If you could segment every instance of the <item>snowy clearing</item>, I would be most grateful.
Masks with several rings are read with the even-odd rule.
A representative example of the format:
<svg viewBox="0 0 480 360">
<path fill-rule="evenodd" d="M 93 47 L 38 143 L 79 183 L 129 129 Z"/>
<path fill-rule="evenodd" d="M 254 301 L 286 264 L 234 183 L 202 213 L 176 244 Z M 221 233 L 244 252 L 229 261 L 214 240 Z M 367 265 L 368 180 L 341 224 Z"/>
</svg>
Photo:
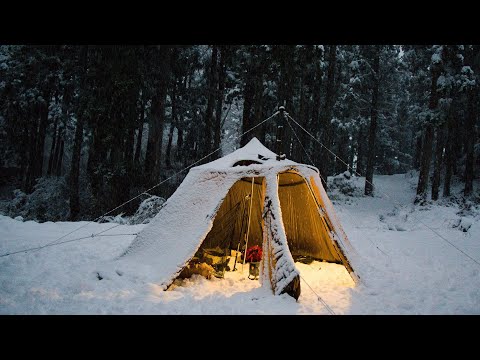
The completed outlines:
<svg viewBox="0 0 480 360">
<path fill-rule="evenodd" d="M 247 279 L 248 265 L 243 271 L 227 272 L 224 279 L 209 280 L 197 275 L 181 281 L 177 280 L 169 291 L 163 291 L 158 285 L 127 276 L 120 271 L 111 273 L 101 272 L 105 264 L 120 255 L 132 241 L 137 233 L 147 225 L 119 225 L 103 235 L 118 235 L 88 238 L 38 250 L 0 257 L 0 314 L 321 314 L 468 314 L 480 314 L 480 227 L 478 210 L 460 216 L 458 206 L 429 205 L 422 208 L 411 205 L 416 192 L 412 186 L 414 180 L 403 174 L 388 176 L 375 176 L 374 181 L 377 186 L 376 197 L 331 197 L 347 236 L 364 261 L 363 285 L 355 286 L 342 265 L 314 262 L 309 265 L 296 263 L 302 277 L 302 292 L 297 303 L 288 295 L 274 296 L 269 289 L 261 288 L 259 281 Z M 44 245 L 87 223 L 21 221 L 0 215 L 0 254 Z M 90 223 L 61 241 L 85 237 L 112 227 L 112 223 Z M 363 183 L 363 178 L 355 178 L 360 187 Z M 426 226 L 439 233 L 443 239 Z"/>
</svg>

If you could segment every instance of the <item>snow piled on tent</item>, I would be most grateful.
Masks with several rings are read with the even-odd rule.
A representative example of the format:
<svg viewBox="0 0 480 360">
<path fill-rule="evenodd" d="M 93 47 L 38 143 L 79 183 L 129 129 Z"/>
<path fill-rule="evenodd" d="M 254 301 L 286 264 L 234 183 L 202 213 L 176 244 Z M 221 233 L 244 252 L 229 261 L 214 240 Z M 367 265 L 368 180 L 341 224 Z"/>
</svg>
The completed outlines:
<svg viewBox="0 0 480 360">
<path fill-rule="evenodd" d="M 175 192 L 163 205 L 161 210 L 145 229 L 137 237 L 117 262 L 105 266 L 103 271 L 113 273 L 115 267 L 121 267 L 126 276 L 141 278 L 153 282 L 166 289 L 178 275 L 200 247 L 213 225 L 215 215 L 223 200 L 234 183 L 245 177 L 266 177 L 268 197 L 274 202 L 273 212 L 280 211 L 277 186 L 277 174 L 289 170 L 299 171 L 307 178 L 316 177 L 318 181 L 317 186 L 321 187 L 317 172 L 310 167 L 288 160 L 277 161 L 275 154 L 262 145 L 258 139 L 253 138 L 248 144 L 232 153 L 212 162 L 192 168 Z M 278 245 L 272 252 L 286 254 L 276 263 L 274 285 L 276 294 L 282 293 L 285 288 L 298 274 L 288 248 L 284 229 L 279 229 L 276 223 L 281 217 L 279 213 L 274 213 L 272 224 L 275 230 L 275 238 Z M 237 166 L 237 161 L 250 161 L 257 162 L 246 166 Z M 329 212 L 334 212 L 330 205 Z M 357 272 L 356 264 L 352 264 Z M 334 224 L 338 229 L 340 224 Z M 343 242 L 348 242 L 345 236 Z"/>
<path fill-rule="evenodd" d="M 163 291 L 162 287 L 142 276 L 130 276 L 119 267 L 105 271 L 105 264 L 111 264 L 132 242 L 134 235 L 119 235 L 137 233 L 148 225 L 120 225 L 104 233 L 109 236 L 89 238 L 43 249 L 0 258 L 0 314 L 326 314 L 330 314 L 318 299 L 317 294 L 331 307 L 335 314 L 480 314 L 480 266 L 424 226 L 429 226 L 459 249 L 480 262 L 480 209 L 473 205 L 469 211 L 463 211 L 456 204 L 413 206 L 415 179 L 402 175 L 375 176 L 376 197 L 337 197 L 332 200 L 339 219 L 352 245 L 364 261 L 362 283 L 356 287 L 343 266 L 325 263 L 295 264 L 308 285 L 301 280 L 302 292 L 297 302 L 287 294 L 274 296 L 271 290 L 260 286 L 260 281 L 247 279 L 241 272 L 227 272 L 225 278 L 208 280 L 197 275 L 182 281 L 176 280 L 170 291 Z M 112 223 L 48 222 L 21 221 L 0 215 L 0 254 L 46 244 L 82 225 L 87 225 L 64 240 L 82 237 L 108 229 Z M 356 185 L 362 188 L 364 179 L 354 178 Z"/>
</svg>

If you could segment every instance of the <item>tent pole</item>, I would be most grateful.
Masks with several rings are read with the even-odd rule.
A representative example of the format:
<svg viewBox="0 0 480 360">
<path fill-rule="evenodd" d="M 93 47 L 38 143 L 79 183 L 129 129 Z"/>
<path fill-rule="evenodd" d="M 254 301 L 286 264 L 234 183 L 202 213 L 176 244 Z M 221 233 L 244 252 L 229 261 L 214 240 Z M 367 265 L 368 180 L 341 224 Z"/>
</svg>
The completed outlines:
<svg viewBox="0 0 480 360">
<path fill-rule="evenodd" d="M 250 204 L 248 222 L 247 229 L 246 242 L 245 249 L 244 260 L 242 266 L 242 275 L 244 272 L 244 267 L 246 259 L 246 255 L 248 247 L 249 232 L 250 228 L 251 216 L 253 201 L 253 197 L 254 181 L 254 177 L 252 177 L 251 195 L 250 200 Z"/>
</svg>

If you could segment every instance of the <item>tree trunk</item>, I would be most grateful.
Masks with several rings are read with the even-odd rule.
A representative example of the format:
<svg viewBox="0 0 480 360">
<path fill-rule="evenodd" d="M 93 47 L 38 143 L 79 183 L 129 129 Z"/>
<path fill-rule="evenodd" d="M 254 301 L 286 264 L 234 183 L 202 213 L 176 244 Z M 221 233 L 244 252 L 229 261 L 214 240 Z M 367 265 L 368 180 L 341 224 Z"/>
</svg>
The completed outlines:
<svg viewBox="0 0 480 360">
<path fill-rule="evenodd" d="M 250 63 L 246 72 L 245 86 L 243 94 L 244 102 L 243 106 L 242 123 L 242 134 L 249 130 L 253 125 L 253 108 L 255 92 L 256 66 L 255 62 L 256 60 L 256 46 L 252 46 L 250 53 Z M 251 133 L 247 133 L 241 137 L 240 145 L 243 146 L 248 143 L 248 142 L 252 137 Z"/>
<path fill-rule="evenodd" d="M 80 210 L 79 197 L 78 193 L 79 179 L 80 160 L 81 154 L 81 148 L 83 141 L 84 115 L 77 118 L 77 125 L 76 129 L 72 154 L 72 160 L 70 174 L 70 220 L 75 221 Z"/>
<path fill-rule="evenodd" d="M 312 91 L 313 94 L 312 107 L 311 123 L 307 123 L 307 128 L 311 128 L 314 136 L 318 138 L 319 137 L 320 121 L 321 93 L 321 89 L 323 73 L 321 63 L 323 56 L 321 48 L 318 48 L 314 57 L 315 65 L 315 76 Z M 314 152 L 313 149 L 317 148 L 318 144 L 308 135 L 308 146 L 309 152 L 315 165 L 319 164 L 319 157 L 318 159 L 319 152 Z"/>
<path fill-rule="evenodd" d="M 37 159 L 37 153 L 36 149 L 37 135 L 38 137 L 37 130 L 38 120 L 36 119 L 30 126 L 28 133 L 28 145 L 29 149 L 28 154 L 28 163 L 26 173 L 24 188 L 27 194 L 33 192 L 33 186 L 35 178 L 35 166 Z"/>
<path fill-rule="evenodd" d="M 422 136 L 421 134 L 417 136 L 415 151 L 414 164 L 414 168 L 417 170 L 419 170 L 421 165 L 422 147 Z"/>
<path fill-rule="evenodd" d="M 169 52 L 169 48 L 165 46 L 161 46 L 159 50 L 159 57 L 160 67 L 164 70 L 161 74 L 154 99 L 152 101 L 152 105 L 151 116 L 149 124 L 149 134 L 147 143 L 147 147 L 145 159 L 145 173 L 151 184 L 156 183 L 160 177 L 161 161 L 161 155 L 163 135 L 163 128 L 165 117 L 166 97 L 170 74 Z"/>
<path fill-rule="evenodd" d="M 171 98 L 171 119 L 167 145 L 166 152 L 166 157 L 165 162 L 167 168 L 171 168 L 171 151 L 173 139 L 173 135 L 175 127 L 178 121 L 178 115 L 177 100 L 178 96 L 177 93 L 178 85 L 177 78 L 174 78 L 173 82 Z"/>
<path fill-rule="evenodd" d="M 306 47 L 302 51 L 299 59 L 300 77 L 300 94 L 298 116 L 297 122 L 305 127 L 307 117 L 309 93 L 308 90 L 311 89 L 308 69 L 309 64 L 307 63 L 307 53 L 312 51 L 310 48 Z M 293 141 L 295 145 L 293 151 L 292 159 L 298 162 L 303 163 L 310 162 L 308 157 L 305 154 L 303 148 L 305 148 L 306 143 L 305 138 L 305 132 L 300 130 L 297 125 L 293 124 L 290 120 L 290 124 L 295 130 L 296 136 L 293 134 Z M 312 56 L 309 56 L 308 58 L 311 62 Z"/>
<path fill-rule="evenodd" d="M 220 147 L 221 138 L 222 112 L 224 96 L 226 74 L 225 59 L 226 55 L 226 51 L 229 51 L 224 47 L 220 45 L 219 51 L 218 78 L 218 84 L 217 93 L 215 118 L 214 131 L 214 143 L 213 148 L 216 149 Z M 216 156 L 218 157 L 222 154 L 217 151 Z"/>
<path fill-rule="evenodd" d="M 423 142 L 422 157 L 419 178 L 417 189 L 417 195 L 414 203 L 418 203 L 422 204 L 426 199 L 426 192 L 428 185 L 429 172 L 432 153 L 433 133 L 433 127 L 431 123 L 426 124 L 425 136 Z"/>
<path fill-rule="evenodd" d="M 476 117 L 475 110 L 475 87 L 467 90 L 468 101 L 467 106 L 466 128 L 465 130 L 467 135 L 466 138 L 465 150 L 466 154 L 465 175 L 465 179 L 464 196 L 469 196 L 473 191 L 474 165 L 474 148 L 476 136 L 475 133 L 475 121 Z"/>
<path fill-rule="evenodd" d="M 59 118 L 55 117 L 54 125 L 52 135 L 52 140 L 48 164 L 47 175 L 51 176 L 53 168 L 55 151 L 57 144 L 57 129 L 58 119 Z"/>
<path fill-rule="evenodd" d="M 49 106 L 50 98 L 50 94 L 44 94 L 45 104 L 42 104 L 40 111 L 40 120 L 38 133 L 37 140 L 36 150 L 37 154 L 37 160 L 35 164 L 35 177 L 41 177 L 43 174 L 44 152 L 46 132 L 48 124 Z"/>
<path fill-rule="evenodd" d="M 181 158 L 183 158 L 183 130 L 181 127 L 177 129 L 178 134 L 177 147 L 176 151 L 177 155 L 178 156 L 182 155 Z"/>
<path fill-rule="evenodd" d="M 373 196 L 373 175 L 375 163 L 375 143 L 378 114 L 378 99 L 380 75 L 380 46 L 376 45 L 375 48 L 375 56 L 373 65 L 374 81 L 372 92 L 371 111 L 370 118 L 371 118 L 369 130 L 368 146 L 367 155 L 367 163 L 365 185 L 365 195 L 369 196 Z"/>
<path fill-rule="evenodd" d="M 151 182 L 155 182 L 159 179 L 161 164 L 161 155 L 163 135 L 163 128 L 165 115 L 166 95 L 166 84 L 159 85 L 152 109 L 152 114 L 149 126 L 149 135 L 147 145 L 147 149 L 145 161 L 145 172 L 149 177 Z"/>
<path fill-rule="evenodd" d="M 326 91 L 324 106 L 320 122 L 323 144 L 328 149 L 330 149 L 333 141 L 331 131 L 331 118 L 333 107 L 335 102 L 334 95 L 335 74 L 336 66 L 336 45 L 330 45 L 329 48 Z M 326 181 L 329 173 L 332 155 L 323 146 L 320 151 L 320 173 L 322 176 L 322 182 Z M 324 183 L 322 185 L 326 188 L 328 184 Z"/>
<path fill-rule="evenodd" d="M 212 149 L 212 141 L 213 125 L 214 121 L 213 116 L 213 112 L 215 108 L 216 92 L 215 90 L 217 82 L 216 80 L 217 76 L 217 66 L 218 50 L 218 46 L 212 45 L 212 51 L 211 62 L 209 71 L 208 82 L 207 105 L 205 116 L 204 141 L 204 145 L 203 154 L 206 155 L 210 153 Z"/>
<path fill-rule="evenodd" d="M 84 117 L 83 113 L 79 112 L 79 116 L 77 118 L 77 126 L 75 132 L 74 143 L 72 152 L 72 156 L 70 172 L 70 220 L 75 221 L 80 211 L 79 190 L 79 179 L 80 167 L 81 149 L 83 141 Z M 81 58 L 83 70 L 80 88 L 81 92 L 85 91 L 85 84 L 88 62 L 88 45 L 83 45 L 81 52 Z"/>
<path fill-rule="evenodd" d="M 145 118 L 145 105 L 143 101 L 142 102 L 141 106 L 140 119 L 138 128 L 138 132 L 136 146 L 134 158 L 134 163 L 137 164 L 140 162 L 141 151 L 142 149 L 142 144 L 143 130 Z"/>
<path fill-rule="evenodd" d="M 364 152 L 365 144 L 364 131 L 362 127 L 361 126 L 358 133 L 357 148 L 357 156 L 356 167 L 356 171 L 359 176 L 362 176 L 364 173 Z"/>
<path fill-rule="evenodd" d="M 135 135 L 135 129 L 134 127 L 130 127 L 127 131 L 125 142 L 124 156 L 124 160 L 127 166 L 127 169 L 131 169 L 133 164 L 133 154 Z"/>
<path fill-rule="evenodd" d="M 416 205 L 418 203 L 422 204 L 426 201 L 431 158 L 432 156 L 433 130 L 434 111 L 437 107 L 438 103 L 437 82 L 440 73 L 440 69 L 438 65 L 432 65 L 431 76 L 431 88 L 429 104 L 430 117 L 427 121 L 425 133 L 425 137 L 423 143 L 421 164 L 417 189 L 417 193 L 415 201 Z"/>
<path fill-rule="evenodd" d="M 172 122 L 171 122 L 169 131 L 168 140 L 166 151 L 166 166 L 167 168 L 171 168 L 171 150 L 173 138 L 173 135 L 175 127 L 172 118 Z"/>
<path fill-rule="evenodd" d="M 348 150 L 349 144 L 349 133 L 345 130 L 342 129 L 338 130 L 336 138 L 338 139 L 337 146 L 337 156 L 345 161 L 347 164 L 346 164 L 341 161 L 337 161 L 335 165 L 335 173 L 342 173 L 348 170 L 350 170 L 348 165 L 350 159 L 349 148 Z"/>
<path fill-rule="evenodd" d="M 444 125 L 442 125 L 437 128 L 436 135 L 435 162 L 434 160 L 434 170 L 432 182 L 432 200 L 438 200 L 439 194 L 440 180 L 440 176 L 443 163 L 444 136 Z"/>
<path fill-rule="evenodd" d="M 280 75 L 278 83 L 278 93 L 277 97 L 279 105 L 284 106 L 286 111 L 294 118 L 296 118 L 295 109 L 293 105 L 294 85 L 294 67 L 295 45 L 280 45 L 279 48 Z M 283 124 L 284 129 L 283 134 L 283 138 L 281 142 L 282 150 L 281 150 L 288 158 L 292 158 L 292 134 L 290 128 L 285 121 Z"/>
<path fill-rule="evenodd" d="M 64 139 L 67 117 L 63 117 L 62 122 L 59 126 L 57 133 L 57 137 L 52 167 L 52 171 L 51 173 L 58 177 L 61 172 L 61 167 L 62 161 L 61 163 L 60 157 L 63 159 Z"/>
<path fill-rule="evenodd" d="M 60 140 L 60 144 L 58 153 L 58 157 L 55 164 L 55 174 L 58 178 L 59 177 L 62 175 L 62 169 L 64 150 L 64 141 L 61 137 Z"/>
</svg>

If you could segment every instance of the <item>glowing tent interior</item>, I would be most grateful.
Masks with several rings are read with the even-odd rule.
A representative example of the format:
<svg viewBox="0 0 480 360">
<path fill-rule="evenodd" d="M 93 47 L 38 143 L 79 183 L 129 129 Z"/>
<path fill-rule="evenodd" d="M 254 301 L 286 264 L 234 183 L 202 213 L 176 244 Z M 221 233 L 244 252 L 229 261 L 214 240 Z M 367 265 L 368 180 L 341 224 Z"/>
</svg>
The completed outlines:
<svg viewBox="0 0 480 360">
<path fill-rule="evenodd" d="M 356 283 L 361 279 L 357 268 L 358 257 L 343 230 L 320 180 L 319 172 L 315 167 L 294 162 L 288 159 L 278 160 L 276 154 L 262 145 L 258 139 L 254 138 L 243 147 L 217 160 L 192 168 L 174 194 L 169 198 L 156 216 L 138 235 L 118 260 L 127 263 L 135 263 L 152 275 L 152 281 L 167 289 L 191 261 L 202 253 L 214 249 L 229 256 L 231 250 L 241 250 L 254 245 L 262 246 L 263 254 L 260 266 L 260 280 L 263 286 L 269 286 L 276 295 L 286 293 L 298 300 L 300 293 L 300 275 L 295 265 L 295 259 L 306 258 L 343 264 Z"/>
</svg>

